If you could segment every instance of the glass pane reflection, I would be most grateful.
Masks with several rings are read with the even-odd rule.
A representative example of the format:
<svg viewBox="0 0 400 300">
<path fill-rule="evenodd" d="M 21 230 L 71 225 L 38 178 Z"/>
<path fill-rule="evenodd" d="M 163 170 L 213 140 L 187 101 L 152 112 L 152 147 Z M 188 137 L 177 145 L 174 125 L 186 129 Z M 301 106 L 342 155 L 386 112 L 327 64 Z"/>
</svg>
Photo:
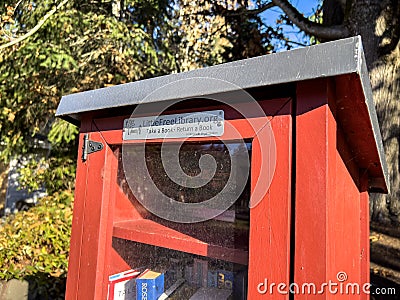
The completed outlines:
<svg viewBox="0 0 400 300">
<path fill-rule="evenodd" d="M 236 174 L 240 174 L 241 165 L 232 165 L 231 156 L 246 152 L 251 158 L 251 143 L 190 143 L 182 144 L 179 151 L 179 163 L 184 176 L 171 179 L 163 165 L 161 151 L 163 146 L 167 157 L 169 151 L 175 151 L 174 145 L 149 144 L 145 146 L 131 145 L 124 149 L 124 156 L 127 152 L 130 160 L 122 162 L 121 151 L 119 151 L 120 161 L 118 172 L 118 183 L 121 190 L 131 205 L 124 209 L 136 211 L 137 216 L 133 223 L 141 225 L 134 228 L 151 234 L 150 242 L 143 243 L 134 236 L 129 240 L 116 237 L 113 238 L 113 247 L 117 252 L 132 269 L 147 269 L 164 274 L 164 291 L 178 282 L 183 282 L 168 299 L 189 299 L 202 293 L 218 294 L 220 299 L 247 299 L 247 282 L 250 212 L 249 208 L 250 192 L 250 175 L 240 196 L 228 210 L 210 220 L 197 223 L 177 223 L 163 219 L 147 211 L 140 203 L 135 195 L 142 197 L 152 197 L 152 194 L 147 192 L 150 179 L 160 191 L 174 201 L 185 203 L 200 203 L 210 199 L 222 191 L 228 180 L 233 168 L 240 169 Z M 200 158 L 210 154 L 215 160 L 215 169 L 201 167 Z M 204 185 L 195 188 L 189 187 L 187 181 L 196 176 L 201 180 L 208 179 Z M 149 177 L 144 176 L 138 164 L 144 155 Z M 129 222 L 129 220 L 115 220 L 119 222 Z M 169 240 L 163 244 L 157 240 Z M 165 232 L 171 235 L 165 239 Z M 193 210 L 193 214 L 202 213 Z M 201 251 L 205 246 L 208 251 Z"/>
</svg>

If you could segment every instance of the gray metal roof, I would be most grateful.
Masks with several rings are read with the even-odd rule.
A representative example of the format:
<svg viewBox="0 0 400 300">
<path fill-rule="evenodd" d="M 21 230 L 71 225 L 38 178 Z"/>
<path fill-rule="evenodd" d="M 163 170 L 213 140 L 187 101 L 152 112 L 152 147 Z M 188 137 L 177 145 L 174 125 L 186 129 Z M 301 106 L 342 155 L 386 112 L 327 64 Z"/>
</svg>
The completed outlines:
<svg viewBox="0 0 400 300">
<path fill-rule="evenodd" d="M 168 75 L 110 87 L 63 96 L 56 112 L 57 117 L 69 116 L 79 120 L 79 113 L 115 107 L 131 106 L 136 104 L 201 96 L 230 91 L 228 86 L 224 85 L 208 86 L 210 85 L 189 86 L 185 89 L 176 90 L 172 89 L 161 95 L 157 93 L 152 96 L 152 92 L 166 85 L 179 80 L 200 77 L 213 78 L 223 80 L 233 84 L 230 88 L 233 90 L 235 84 L 238 88 L 245 89 L 256 87 L 273 85 L 352 73 L 361 73 L 364 63 L 360 36 L 308 47 L 227 63 L 192 71 Z M 365 86 L 370 86 L 369 82 Z"/>
<path fill-rule="evenodd" d="M 361 43 L 361 38 L 358 36 L 317 45 L 233 62 L 182 73 L 173 74 L 105 88 L 63 96 L 57 109 L 56 116 L 66 119 L 79 120 L 83 113 L 111 108 L 121 108 L 138 104 L 151 103 L 161 101 L 200 97 L 212 94 L 228 92 L 238 89 L 245 89 L 282 84 L 320 78 L 331 77 L 348 74 L 357 74 L 361 83 L 379 158 L 384 176 L 384 180 L 387 187 L 389 182 L 381 136 L 372 95 L 372 91 Z M 226 81 L 230 85 L 210 84 L 184 85 L 179 89 L 163 89 L 163 93 L 152 93 L 156 90 L 176 81 L 193 78 L 209 78 Z"/>
</svg>

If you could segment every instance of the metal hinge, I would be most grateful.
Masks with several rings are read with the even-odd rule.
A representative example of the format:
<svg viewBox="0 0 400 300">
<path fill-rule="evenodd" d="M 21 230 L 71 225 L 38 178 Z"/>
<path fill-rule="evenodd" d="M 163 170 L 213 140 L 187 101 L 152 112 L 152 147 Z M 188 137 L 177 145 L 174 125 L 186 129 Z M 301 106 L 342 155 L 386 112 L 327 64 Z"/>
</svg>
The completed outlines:
<svg viewBox="0 0 400 300">
<path fill-rule="evenodd" d="M 89 135 L 87 134 L 84 135 L 83 150 L 82 157 L 82 161 L 86 161 L 87 159 L 88 154 L 89 154 L 102 150 L 104 146 L 103 145 L 101 142 L 97 142 L 89 140 Z"/>
</svg>

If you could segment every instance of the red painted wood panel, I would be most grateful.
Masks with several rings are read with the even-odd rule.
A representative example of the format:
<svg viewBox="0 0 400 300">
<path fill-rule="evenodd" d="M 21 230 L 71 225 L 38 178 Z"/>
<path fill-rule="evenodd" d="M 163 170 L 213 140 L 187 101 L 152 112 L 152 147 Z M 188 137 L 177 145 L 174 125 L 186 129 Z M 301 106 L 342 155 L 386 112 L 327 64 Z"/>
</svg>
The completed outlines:
<svg viewBox="0 0 400 300">
<path fill-rule="evenodd" d="M 370 247 L 369 234 L 370 236 L 369 227 L 369 205 L 368 182 L 368 176 L 366 170 L 361 170 L 360 179 L 360 186 L 361 190 L 360 199 L 360 263 L 361 279 L 360 277 L 361 284 L 370 284 Z M 370 295 L 363 292 L 361 299 L 365 300 L 370 299 Z"/>
<path fill-rule="evenodd" d="M 358 299 L 362 297 L 355 286 L 355 295 L 348 283 L 355 284 L 359 286 L 365 273 L 361 256 L 363 246 L 366 242 L 365 235 L 359 233 L 366 230 L 365 221 L 360 222 L 360 218 L 366 217 L 365 210 L 362 206 L 366 203 L 360 205 L 360 192 L 359 171 L 345 136 L 335 117 L 335 96 L 332 83 L 328 78 L 317 81 L 299 83 L 297 93 L 296 132 L 296 199 L 294 271 L 296 284 L 301 287 L 303 283 L 313 283 L 321 291 L 321 284 L 331 282 L 339 284 L 333 287 L 333 292 L 329 292 L 327 287 L 320 294 L 311 296 L 302 294 L 296 295 L 295 299 Z M 341 282 L 337 277 L 339 273 L 348 279 Z"/>
<path fill-rule="evenodd" d="M 74 217 L 75 221 L 72 228 L 70 269 L 71 275 L 69 274 L 66 299 L 104 299 L 108 287 L 104 284 L 108 278 L 108 266 L 106 258 L 110 250 L 112 234 L 112 222 L 109 209 L 112 208 L 111 202 L 111 181 L 116 178 L 116 158 L 110 148 L 106 144 L 103 150 L 89 155 L 86 162 L 79 161 L 77 175 L 79 182 L 77 186 L 74 211 Z M 100 134 L 93 131 L 88 137 L 92 140 L 105 143 Z M 83 176 L 80 173 L 86 174 L 85 179 L 81 182 Z"/>
<path fill-rule="evenodd" d="M 89 155 L 87 160 L 88 168 L 87 188 L 85 197 L 84 220 L 84 227 L 82 237 L 83 240 L 81 252 L 81 268 L 80 270 L 78 295 L 84 299 L 103 299 L 103 284 L 98 284 L 104 282 L 105 266 L 105 254 L 106 246 L 110 247 L 106 240 L 107 235 L 108 213 L 110 197 L 110 182 L 112 175 L 111 173 L 112 169 L 109 164 L 109 168 L 104 168 L 113 155 L 111 149 L 105 145 L 104 150 Z M 102 141 L 101 137 L 99 133 L 94 132 L 90 134 L 90 139 L 97 141 Z"/>
<path fill-rule="evenodd" d="M 313 283 L 318 287 L 328 280 L 327 275 L 330 267 L 327 247 L 329 243 L 328 220 L 328 205 L 335 196 L 334 188 L 335 182 L 336 136 L 336 125 L 334 117 L 328 104 L 328 80 L 323 80 L 298 83 L 297 96 L 296 127 L 296 162 L 295 237 L 294 282 L 301 287 L 305 283 Z M 327 294 L 314 295 L 312 299 L 328 299 Z M 309 299 L 310 295 L 297 294 L 294 299 Z"/>
<path fill-rule="evenodd" d="M 112 264 L 110 264 L 109 269 L 109 273 L 105 275 L 107 275 L 116 274 L 131 269 L 131 267 L 121 256 L 112 246 L 111 249 L 110 247 L 111 252 L 109 255 L 109 259 Z"/>
<path fill-rule="evenodd" d="M 130 191 L 124 190 L 128 188 L 126 183 L 122 184 L 116 184 L 115 190 L 115 199 L 113 221 L 114 223 L 117 222 L 129 220 L 133 220 L 142 219 L 147 214 L 149 214 L 145 209 L 134 197 Z M 126 180 L 124 179 L 118 178 L 117 180 Z"/>
<path fill-rule="evenodd" d="M 105 174 L 105 167 L 107 166 L 109 170 L 107 177 L 103 175 L 104 187 L 103 186 L 102 209 L 102 217 L 100 221 L 99 234 L 100 237 L 99 242 L 99 247 L 100 251 L 104 250 L 104 254 L 98 257 L 98 264 L 104 263 L 104 267 L 100 276 L 102 284 L 101 287 L 101 295 L 99 299 L 106 299 L 106 295 L 108 294 L 108 278 L 110 274 L 116 274 L 111 272 L 114 262 L 112 256 L 114 251 L 110 245 L 112 245 L 113 233 L 113 218 L 115 207 L 116 197 L 115 197 L 118 187 L 113 183 L 117 182 L 118 170 L 118 148 L 115 151 L 107 146 L 107 150 L 103 170 L 103 174 Z M 103 138 L 103 142 L 105 142 Z"/>
<path fill-rule="evenodd" d="M 270 168 L 272 151 L 262 151 L 261 143 L 269 143 L 270 139 L 268 128 L 264 128 L 253 141 L 252 156 L 252 171 L 251 175 L 252 201 L 257 201 L 262 197 L 261 202 L 255 207 L 251 209 L 250 222 L 250 241 L 248 291 L 248 299 L 288 299 L 288 295 L 280 294 L 275 290 L 269 290 L 270 283 L 283 284 L 289 285 L 290 259 L 290 218 L 291 186 L 291 115 L 273 117 L 271 124 L 276 144 L 277 163 L 271 184 L 266 194 L 266 183 Z M 261 190 L 255 191 L 256 184 L 261 184 Z M 261 166 L 267 167 L 266 173 L 261 171 Z M 266 291 L 262 294 L 257 290 Z"/>
<path fill-rule="evenodd" d="M 328 299 L 334 298 L 345 299 L 359 299 L 358 285 L 354 287 L 356 294 L 353 294 L 352 289 L 346 291 L 347 284 L 350 283 L 360 284 L 360 200 L 359 202 L 360 195 L 357 184 L 353 179 L 346 166 L 346 162 L 341 155 L 339 151 L 336 152 L 336 175 L 335 192 L 334 197 L 330 199 L 327 208 L 328 219 L 327 228 L 327 255 L 328 259 L 327 278 L 332 280 L 340 284 L 339 289 L 338 295 L 328 294 Z M 339 280 L 340 276 L 348 279 L 341 281 Z M 343 293 L 340 289 L 344 287 Z"/>
<path fill-rule="evenodd" d="M 187 103 L 184 109 L 177 110 L 172 108 L 165 111 L 162 113 L 167 115 L 172 114 L 196 112 L 214 110 L 224 110 L 224 116 L 225 120 L 233 121 L 234 120 L 253 119 L 267 116 L 280 115 L 290 115 L 290 106 L 286 105 L 291 100 L 288 98 L 279 98 L 275 99 L 258 100 L 258 105 L 250 104 L 247 102 L 235 102 L 232 107 L 224 105 L 192 107 Z M 98 131 L 119 130 L 123 127 L 123 123 L 124 119 L 130 118 L 133 111 L 127 111 L 126 115 L 113 117 L 101 118 L 94 119 L 93 121 Z M 158 111 L 149 110 L 146 114 L 134 114 L 135 118 L 147 116 L 154 116 L 158 114 Z M 246 116 L 241 115 L 237 110 L 245 112 Z"/>
<path fill-rule="evenodd" d="M 326 227 L 326 200 L 329 194 L 328 172 L 329 160 L 328 148 L 336 148 L 336 130 L 335 123 L 327 105 L 326 82 L 322 81 L 317 84 L 309 82 L 299 85 L 297 96 L 296 137 L 296 231 L 295 239 L 296 243 L 295 254 L 295 282 L 299 284 L 306 282 L 320 283 L 325 280 L 326 268 Z M 296 297 L 300 299 L 307 299 L 307 297 Z M 327 123 L 328 115 L 331 120 Z"/>
<path fill-rule="evenodd" d="M 225 125 L 224 132 L 223 136 L 217 137 L 196 137 L 190 138 L 190 141 L 195 142 L 215 141 L 222 140 L 230 140 L 246 138 L 253 138 L 256 134 L 256 133 L 262 129 L 266 122 L 266 118 L 257 118 L 246 120 L 237 120 L 225 121 Z M 108 130 L 100 131 L 103 137 L 108 144 L 116 145 L 125 144 L 152 143 L 158 143 L 175 141 L 176 142 L 182 142 L 188 140 L 185 138 L 177 138 L 166 140 L 162 139 L 140 140 L 136 140 L 122 141 L 122 130 Z"/>
<path fill-rule="evenodd" d="M 84 223 L 84 211 L 86 188 L 87 168 L 87 164 L 83 163 L 80 158 L 82 157 L 83 138 L 84 134 L 82 132 L 79 136 L 79 143 L 76 179 L 74 201 L 74 211 L 73 215 L 71 235 L 69 257 L 68 274 L 66 292 L 66 299 L 77 299 L 80 266 L 81 260 L 82 235 Z M 80 131 L 83 132 L 90 130 L 90 122 L 83 120 Z"/>
<path fill-rule="evenodd" d="M 210 242 L 196 238 L 191 235 L 185 234 L 181 232 L 160 224 L 151 220 L 144 220 L 138 220 L 121 222 L 114 224 L 113 234 L 115 237 L 147 244 L 171 249 L 194 254 L 220 259 L 245 265 L 248 263 L 248 252 L 239 248 L 230 248 Z M 215 230 L 218 228 L 210 228 L 208 232 Z"/>
</svg>

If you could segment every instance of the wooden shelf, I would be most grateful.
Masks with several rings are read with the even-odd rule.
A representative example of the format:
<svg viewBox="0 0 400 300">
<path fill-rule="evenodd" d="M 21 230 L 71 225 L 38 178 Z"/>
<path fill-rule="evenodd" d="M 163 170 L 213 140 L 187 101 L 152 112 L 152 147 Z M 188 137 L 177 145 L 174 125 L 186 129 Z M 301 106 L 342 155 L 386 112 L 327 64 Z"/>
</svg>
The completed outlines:
<svg viewBox="0 0 400 300">
<path fill-rule="evenodd" d="M 248 241 L 243 241 L 243 239 L 234 244 L 236 248 L 224 245 L 223 241 L 217 241 L 214 243 L 204 238 L 200 238 L 195 234 L 186 234 L 184 230 L 176 230 L 155 221 L 147 219 L 139 219 L 114 223 L 113 232 L 113 236 L 119 238 L 137 242 L 175 250 L 207 257 L 219 259 L 235 263 L 246 265 L 248 264 L 248 252 L 246 248 L 246 243 L 248 247 Z M 213 228 L 212 231 L 207 231 L 214 235 L 216 230 L 224 231 L 223 229 Z M 180 224 L 184 229 L 187 224 Z M 202 223 L 200 226 L 204 227 Z M 233 226 L 229 224 L 227 226 Z M 193 230 L 193 224 L 191 229 Z M 209 227 L 207 230 L 211 230 Z M 245 242 L 245 246 L 242 245 Z M 229 245 L 230 243 L 224 243 Z"/>
</svg>

